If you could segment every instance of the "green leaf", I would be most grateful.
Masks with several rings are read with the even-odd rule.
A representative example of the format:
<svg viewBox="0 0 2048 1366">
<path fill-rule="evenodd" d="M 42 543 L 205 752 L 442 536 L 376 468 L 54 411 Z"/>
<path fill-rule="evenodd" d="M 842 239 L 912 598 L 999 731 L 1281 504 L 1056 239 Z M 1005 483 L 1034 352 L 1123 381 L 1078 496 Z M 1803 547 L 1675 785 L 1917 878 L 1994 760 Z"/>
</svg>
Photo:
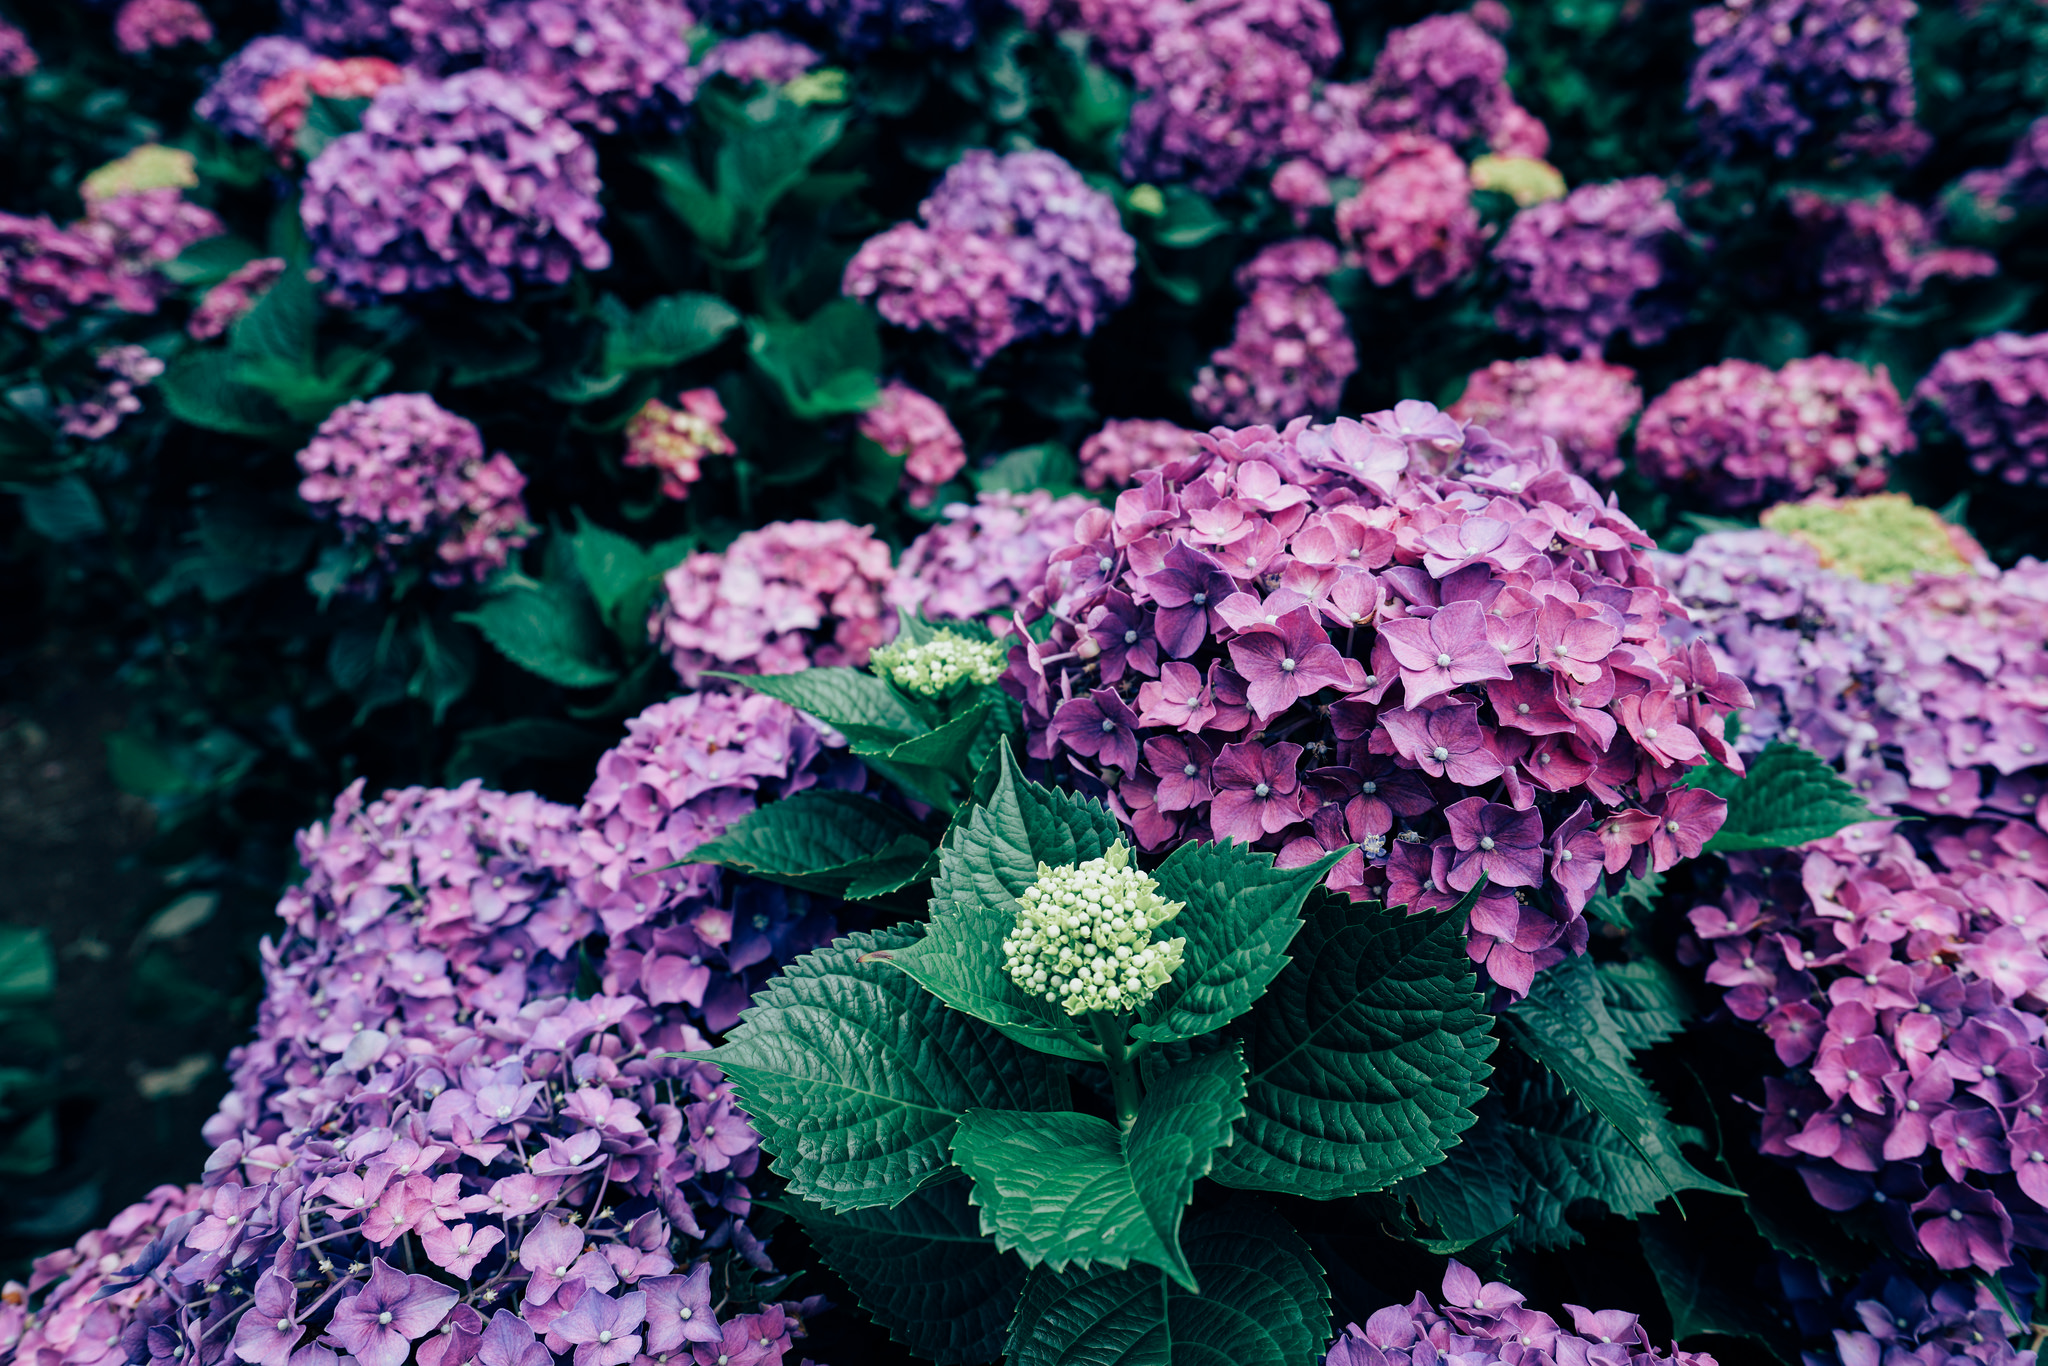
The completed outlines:
<svg viewBox="0 0 2048 1366">
<path fill-rule="evenodd" d="M 928 934 L 890 957 L 891 962 L 949 1005 L 996 1026 L 1011 1037 L 1074 1059 L 1091 1060 L 1097 1051 L 1079 1041 L 1073 1020 L 1056 1006 L 1017 988 L 1003 968 L 1001 943 L 1015 924 L 1020 894 L 1037 880 L 1039 864 L 1071 865 L 1102 856 L 1122 834 L 1114 819 L 1100 804 L 1041 787 L 1025 779 L 1004 746 L 995 787 L 988 801 L 957 818 L 941 847 Z"/>
<path fill-rule="evenodd" d="M 929 728 L 888 683 L 863 670 L 833 666 L 773 675 L 712 674 L 781 700 L 827 723 L 853 739 L 895 744 Z"/>
<path fill-rule="evenodd" d="M 143 734 L 124 730 L 106 732 L 104 742 L 110 774 L 120 790 L 139 796 L 160 797 L 182 795 L 195 789 L 195 782 L 161 747 Z"/>
<path fill-rule="evenodd" d="M 854 934 L 797 960 L 771 979 L 722 1046 L 706 1056 L 730 1076 L 774 1166 L 798 1195 L 833 1210 L 895 1205 L 952 1167 L 947 1148 L 961 1113 L 977 1107 L 1051 1111 L 1066 1105 L 1064 1074 L 1044 1059 L 934 999 L 897 971 L 862 960 L 871 953 L 902 949 L 914 937 L 907 931 Z"/>
<path fill-rule="evenodd" d="M 41 1175 L 55 1168 L 58 1158 L 58 1134 L 54 1109 L 44 1109 L 27 1121 L 0 1150 L 0 1177 L 31 1177 Z"/>
<path fill-rule="evenodd" d="M 1118 1271 L 1102 1267 L 1034 1270 L 1026 1283 L 1009 1340 L 1008 1366 L 1302 1366 L 1320 1359 L 1330 1337 L 1328 1294 L 1322 1270 L 1300 1237 L 1264 1205 L 1243 1201 L 1189 1220 L 1181 1238 L 1188 1264 L 1203 1287 L 1201 1294 L 1174 1285 L 1161 1270 L 1142 1265 Z"/>
<path fill-rule="evenodd" d="M 1161 245 L 1177 249 L 1186 249 L 1198 246 L 1230 230 L 1230 222 L 1214 206 L 1208 198 L 1184 186 L 1174 185 L 1164 190 L 1165 207 L 1151 236 Z"/>
<path fill-rule="evenodd" d="M 680 364 L 711 351 L 740 324 L 740 314 L 716 295 L 688 292 L 656 298 L 607 331 L 604 346 L 604 367 L 609 371 L 656 370 Z"/>
<path fill-rule="evenodd" d="M 253 243 L 229 233 L 219 233 L 189 244 L 172 260 L 156 266 L 159 272 L 175 283 L 204 288 L 219 283 L 236 270 L 261 256 L 262 252 Z"/>
<path fill-rule="evenodd" d="M 1698 1189 L 1736 1195 L 1742 1193 L 1695 1171 L 1679 1152 L 1678 1134 L 1668 1122 L 1663 1104 L 1635 1071 L 1619 1026 L 1605 1008 L 1600 974 L 1589 959 L 1575 956 L 1537 975 L 1527 996 L 1500 1016 L 1503 1032 L 1525 1053 L 1555 1073 L 1588 1108 L 1612 1125 L 1656 1171 L 1671 1191 Z"/>
<path fill-rule="evenodd" d="M 1410 1203 L 1435 1233 L 1420 1240 L 1433 1252 L 1451 1255 L 1506 1229 L 1508 1247 L 1547 1249 L 1577 1244 L 1583 1237 L 1566 1219 L 1573 1205 L 1583 1201 L 1598 1202 L 1617 1216 L 1632 1218 L 1651 1212 L 1671 1193 L 1666 1175 L 1653 1166 L 1617 1130 L 1578 1101 L 1553 1074 L 1544 1071 L 1495 1091 L 1478 1107 L 1479 1121 L 1442 1163 L 1399 1184 L 1391 1195 Z"/>
<path fill-rule="evenodd" d="M 1186 938 L 1182 966 L 1142 1009 L 1133 1035 L 1141 1041 L 1159 1043 L 1191 1039 L 1219 1028 L 1248 1011 L 1289 961 L 1285 951 L 1301 929 L 1301 905 L 1343 851 L 1299 869 L 1277 869 L 1271 853 L 1255 853 L 1243 844 L 1231 842 L 1192 842 L 1181 845 L 1154 872 L 1162 896 L 1185 904 L 1186 909 L 1171 922 L 1169 933 Z"/>
<path fill-rule="evenodd" d="M 1748 761 L 1747 773 L 1727 792 L 1727 821 L 1705 848 L 1710 853 L 1757 849 L 1793 848 L 1874 817 L 1856 791 L 1821 757 L 1797 746 L 1775 741 Z"/>
<path fill-rule="evenodd" d="M 502 787 L 505 774 L 513 765 L 526 760 L 558 761 L 588 769 L 609 745 L 608 736 L 565 721 L 547 717 L 528 717 L 462 731 L 444 772 L 444 782 L 451 787 L 473 777 L 482 777 L 489 786 Z"/>
<path fill-rule="evenodd" d="M 724 864 L 770 880 L 827 895 L 861 899 L 897 889 L 917 877 L 933 847 L 907 815 L 872 798 L 848 792 L 813 789 L 754 808 L 713 839 L 697 846 L 688 854 L 691 862 Z"/>
<path fill-rule="evenodd" d="M 1641 917 L 1648 915 L 1654 908 L 1665 882 L 1665 874 L 1652 871 L 1642 876 L 1629 876 L 1619 891 L 1611 894 L 1601 890 L 1587 900 L 1585 912 L 1625 931 L 1633 930 Z"/>
<path fill-rule="evenodd" d="M 644 548 L 629 537 L 596 524 L 577 509 L 578 530 L 568 539 L 576 570 L 609 628 L 631 649 L 645 648 L 648 612 L 660 587 L 662 575 L 677 564 L 682 546 L 670 541 Z"/>
<path fill-rule="evenodd" d="M 1755 1263 L 1747 1258 L 1730 1258 L 1723 1241 L 1688 1237 L 1683 1225 L 1665 1215 L 1640 1221 L 1638 1229 L 1644 1260 L 1656 1278 L 1672 1320 L 1674 1337 L 1681 1342 L 1702 1333 L 1751 1339 L 1766 1346 L 1785 1362 L 1800 1361 L 1797 1332 L 1773 1316 L 1748 1283 L 1747 1269 Z"/>
<path fill-rule="evenodd" d="M 48 540 L 62 544 L 102 534 L 107 530 L 107 522 L 98 498 L 86 480 L 77 474 L 66 474 L 51 482 L 12 485 L 10 490 L 20 495 L 22 519 L 32 531 Z"/>
<path fill-rule="evenodd" d="M 637 159 L 656 179 L 658 192 L 666 205 L 704 245 L 715 253 L 723 254 L 731 247 L 738 221 L 738 213 L 734 206 L 715 192 L 700 176 L 686 153 L 672 154 L 644 154 Z"/>
<path fill-rule="evenodd" d="M 315 338 L 320 308 L 312 283 L 307 279 L 305 269 L 287 268 L 249 311 L 234 322 L 229 333 L 230 351 L 241 360 L 272 359 L 286 362 L 295 369 L 310 370 L 315 367 Z"/>
<path fill-rule="evenodd" d="M 188 351 L 171 364 L 156 383 L 171 414 L 183 422 L 210 431 L 268 439 L 290 439 L 295 425 L 268 395 L 233 378 L 241 360 L 224 349 L 210 348 Z"/>
<path fill-rule="evenodd" d="M 1080 490 L 1079 467 L 1071 453 L 1059 443 L 1047 442 L 1010 451 L 985 468 L 973 473 L 973 479 L 978 491 L 1028 492 L 1039 488 L 1057 495 Z"/>
<path fill-rule="evenodd" d="M 54 991 L 56 975 L 55 960 L 45 930 L 0 925 L 0 1006 L 17 1006 L 47 999 Z"/>
<path fill-rule="evenodd" d="M 1660 960 L 1646 959 L 1628 963 L 1603 963 L 1597 968 L 1603 1003 L 1618 1029 L 1619 1042 L 1631 1052 L 1648 1048 L 1680 1032 L 1696 1012 L 1687 983 Z"/>
<path fill-rule="evenodd" d="M 359 129 L 363 113 L 371 103 L 367 97 L 337 98 L 314 94 L 295 139 L 295 148 L 305 162 L 310 163 L 336 139 Z"/>
<path fill-rule="evenodd" d="M 566 587 L 552 583 L 541 585 L 519 585 L 486 600 L 476 611 L 459 614 L 457 619 L 477 626 L 493 646 L 513 662 L 551 682 L 570 688 L 597 687 L 619 678 L 619 669 L 608 659 L 603 627 L 585 599 Z"/>
<path fill-rule="evenodd" d="M 864 1310 L 894 1338 L 938 1366 L 969 1366 L 998 1359 L 1027 1269 L 1019 1256 L 1001 1250 L 980 1231 L 964 1180 L 951 1180 L 920 1188 L 892 1209 L 868 1209 L 835 1214 L 805 1202 L 795 1211 L 822 1258 L 848 1284 Z"/>
<path fill-rule="evenodd" d="M 1128 1131 L 1094 1115 L 975 1109 L 965 1113 L 951 1143 L 954 1159 L 975 1181 L 970 1201 L 982 1210 L 983 1227 L 1002 1249 L 1017 1251 L 1027 1264 L 1061 1270 L 1071 1264 L 1101 1263 L 1121 1267 L 1134 1260 L 1163 1268 L 1176 1283 L 1193 1290 L 1197 1283 L 1177 1241 L 1181 1219 L 1196 1181 L 1209 1172 L 1216 1151 L 1231 1142 L 1231 1127 L 1242 1112 L 1245 1068 L 1235 1047 L 1194 1059 L 1163 1073 L 1142 1100 Z"/>
<path fill-rule="evenodd" d="M 1437 1162 L 1474 1121 L 1471 1107 L 1482 1097 L 1493 1047 L 1466 947 L 1465 909 L 1441 914 L 1408 915 L 1318 892 L 1291 961 L 1249 1016 L 1246 1053 L 1250 1074 L 1245 1116 L 1213 1175 L 1222 1184 L 1328 1199 L 1383 1189 Z"/>
<path fill-rule="evenodd" d="M 829 302 L 803 322 L 748 319 L 749 351 L 756 367 L 774 384 L 793 414 L 808 421 L 863 412 L 877 401 L 882 353 L 875 317 L 867 307 L 853 300 L 840 299 Z"/>
</svg>

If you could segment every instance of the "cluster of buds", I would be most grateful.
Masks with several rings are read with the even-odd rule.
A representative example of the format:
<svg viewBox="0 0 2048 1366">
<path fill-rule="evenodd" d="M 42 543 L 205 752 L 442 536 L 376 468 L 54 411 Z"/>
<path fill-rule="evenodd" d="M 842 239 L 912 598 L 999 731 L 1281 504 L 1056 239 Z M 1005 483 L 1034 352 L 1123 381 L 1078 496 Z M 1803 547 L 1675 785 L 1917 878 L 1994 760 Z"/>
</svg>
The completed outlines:
<svg viewBox="0 0 2048 1366">
<path fill-rule="evenodd" d="M 1100 858 L 1054 869 L 1041 863 L 1036 883 L 1024 892 L 1014 929 L 1003 945 L 1006 972 L 1021 989 L 1060 1005 L 1067 1014 L 1078 1017 L 1092 1011 L 1129 1012 L 1145 1004 L 1181 965 L 1185 939 L 1154 941 L 1153 931 L 1173 919 L 1185 906 L 1157 896 L 1157 882 L 1131 863 L 1128 848 L 1119 840 Z"/>
<path fill-rule="evenodd" d="M 876 648 L 870 655 L 870 666 L 875 674 L 918 696 L 938 698 L 949 694 L 965 683 L 984 686 L 995 683 L 1004 671 L 1006 650 L 996 642 L 974 640 L 950 630 L 940 630 L 930 639 L 916 644 L 901 638 Z"/>
<path fill-rule="evenodd" d="M 679 393 L 677 401 L 680 407 L 671 407 L 657 399 L 649 399 L 631 419 L 626 428 L 627 451 L 622 462 L 629 467 L 650 467 L 660 471 L 662 495 L 675 500 L 688 499 L 690 485 L 701 477 L 700 462 L 706 455 L 733 455 L 737 446 L 723 428 L 726 412 L 714 389 L 698 388 Z"/>
</svg>

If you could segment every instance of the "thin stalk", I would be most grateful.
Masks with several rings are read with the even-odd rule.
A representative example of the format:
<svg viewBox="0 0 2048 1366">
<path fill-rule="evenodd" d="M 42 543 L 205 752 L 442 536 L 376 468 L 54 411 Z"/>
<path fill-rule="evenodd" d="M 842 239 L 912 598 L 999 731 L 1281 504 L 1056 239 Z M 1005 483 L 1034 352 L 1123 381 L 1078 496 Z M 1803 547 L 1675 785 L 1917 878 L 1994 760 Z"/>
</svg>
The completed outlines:
<svg viewBox="0 0 2048 1366">
<path fill-rule="evenodd" d="M 1108 1012 L 1090 1012 L 1090 1026 L 1101 1046 L 1104 1063 L 1110 1077 L 1119 1126 L 1127 1131 L 1133 1125 L 1142 1095 L 1142 1089 L 1136 1063 L 1139 1048 L 1129 1044 L 1123 1019 Z"/>
</svg>

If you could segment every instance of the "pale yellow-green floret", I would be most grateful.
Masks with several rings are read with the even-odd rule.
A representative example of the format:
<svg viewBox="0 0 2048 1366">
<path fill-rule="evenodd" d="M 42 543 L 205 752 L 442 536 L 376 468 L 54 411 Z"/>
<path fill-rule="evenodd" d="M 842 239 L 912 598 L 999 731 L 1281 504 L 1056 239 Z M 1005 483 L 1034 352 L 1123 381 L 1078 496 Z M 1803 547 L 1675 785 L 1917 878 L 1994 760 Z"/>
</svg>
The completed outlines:
<svg viewBox="0 0 2048 1366">
<path fill-rule="evenodd" d="M 875 673 L 911 693 L 927 697 L 940 697 L 966 682 L 984 685 L 994 683 L 1004 670 L 1004 649 L 995 642 L 977 641 L 943 628 L 927 641 L 915 644 L 899 639 L 875 649 L 870 655 L 870 667 Z"/>
<path fill-rule="evenodd" d="M 1814 546 L 1824 566 L 1876 583 L 1908 582 L 1919 572 L 1950 574 L 1965 572 L 1974 566 L 1957 545 L 1953 529 L 1935 511 L 1916 505 L 1904 494 L 1883 493 L 1848 499 L 1821 498 L 1777 505 L 1763 512 L 1760 521 L 1767 528 Z"/>
<path fill-rule="evenodd" d="M 1014 927 L 1003 945 L 1006 972 L 1020 988 L 1078 1017 L 1093 1011 L 1130 1012 L 1147 1003 L 1182 963 L 1185 939 L 1154 941 L 1154 931 L 1171 921 L 1185 906 L 1157 896 L 1157 882 L 1131 863 L 1128 848 L 1119 840 L 1100 858 L 1056 868 L 1041 864 L 1036 882 L 1024 892 Z"/>
</svg>

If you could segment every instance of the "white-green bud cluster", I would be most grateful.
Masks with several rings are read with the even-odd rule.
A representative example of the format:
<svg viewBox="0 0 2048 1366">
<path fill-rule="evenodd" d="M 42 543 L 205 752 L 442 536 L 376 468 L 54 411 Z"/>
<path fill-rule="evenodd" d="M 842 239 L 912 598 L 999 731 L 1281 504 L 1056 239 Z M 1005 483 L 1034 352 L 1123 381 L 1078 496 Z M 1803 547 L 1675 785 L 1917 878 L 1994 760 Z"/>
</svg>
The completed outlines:
<svg viewBox="0 0 2048 1366">
<path fill-rule="evenodd" d="M 943 629 L 926 642 L 913 644 L 899 638 L 872 651 L 869 663 L 874 672 L 907 691 L 925 697 L 944 696 L 965 681 L 983 685 L 995 683 L 1003 671 L 1005 650 L 997 643 L 974 640 Z"/>
<path fill-rule="evenodd" d="M 1129 850 L 1120 840 L 1101 858 L 1055 869 L 1041 863 L 1036 883 L 1024 892 L 1015 925 L 1003 946 L 1006 972 L 1021 989 L 1057 1005 L 1074 1017 L 1093 1011 L 1129 1012 L 1148 1002 L 1181 964 L 1186 940 L 1154 941 L 1152 932 L 1178 915 L 1184 906 L 1157 896 L 1157 882 L 1130 864 Z"/>
</svg>

